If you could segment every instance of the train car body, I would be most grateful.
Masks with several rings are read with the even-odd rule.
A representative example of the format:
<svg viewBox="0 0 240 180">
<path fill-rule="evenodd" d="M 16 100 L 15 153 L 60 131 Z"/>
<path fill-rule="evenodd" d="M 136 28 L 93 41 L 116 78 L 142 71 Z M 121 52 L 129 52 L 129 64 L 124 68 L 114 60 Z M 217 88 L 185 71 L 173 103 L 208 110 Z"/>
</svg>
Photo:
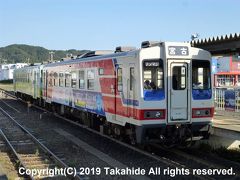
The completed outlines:
<svg viewBox="0 0 240 180">
<path fill-rule="evenodd" d="M 41 71 L 43 67 L 43 65 L 37 65 L 35 66 L 28 66 L 14 70 L 14 90 L 16 94 L 20 94 L 24 96 L 28 96 L 28 99 L 32 99 L 31 98 L 40 100 L 42 97 L 42 86 Z"/>
<path fill-rule="evenodd" d="M 44 65 L 38 73 L 42 73 L 42 81 L 40 87 L 42 87 L 42 99 L 45 103 L 50 104 L 60 111 L 63 115 L 68 109 L 72 112 L 77 110 L 82 112 L 79 116 L 83 119 L 87 119 L 86 113 L 90 113 L 94 115 L 95 119 L 89 126 L 103 126 L 108 128 L 112 133 L 120 136 L 127 135 L 137 143 L 148 143 L 152 141 L 157 141 L 169 144 L 197 140 L 208 137 L 213 115 L 213 102 L 211 76 L 211 57 L 209 52 L 199 49 L 191 47 L 189 43 L 182 43 L 164 42 L 152 44 L 148 42 L 142 45 L 141 49 L 98 56 L 82 58 Z"/>
</svg>

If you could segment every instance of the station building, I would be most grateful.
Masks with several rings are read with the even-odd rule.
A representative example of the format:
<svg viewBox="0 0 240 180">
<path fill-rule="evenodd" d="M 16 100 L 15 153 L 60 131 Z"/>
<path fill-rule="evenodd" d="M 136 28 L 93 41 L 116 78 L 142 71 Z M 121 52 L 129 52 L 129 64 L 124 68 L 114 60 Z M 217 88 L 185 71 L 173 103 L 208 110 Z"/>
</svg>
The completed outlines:
<svg viewBox="0 0 240 180">
<path fill-rule="evenodd" d="M 27 63 L 17 63 L 15 64 L 4 64 L 0 65 L 0 81 L 5 80 L 9 80 L 13 79 L 13 74 L 14 70 L 25 66 L 29 66 L 28 65 Z"/>
<path fill-rule="evenodd" d="M 212 54 L 213 58 L 212 60 L 213 68 L 212 66 L 213 72 L 214 85 L 215 87 L 232 88 L 236 88 L 240 87 L 240 33 L 233 33 L 231 34 L 218 36 L 202 39 L 198 39 L 194 40 L 191 42 L 192 46 L 204 49 L 208 51 Z"/>
<path fill-rule="evenodd" d="M 220 57 L 216 58 L 216 64 L 213 63 L 214 66 L 215 64 L 216 71 L 214 75 L 214 86 L 217 87 L 239 87 L 240 85 L 240 56 L 235 55 L 235 56 Z"/>
</svg>

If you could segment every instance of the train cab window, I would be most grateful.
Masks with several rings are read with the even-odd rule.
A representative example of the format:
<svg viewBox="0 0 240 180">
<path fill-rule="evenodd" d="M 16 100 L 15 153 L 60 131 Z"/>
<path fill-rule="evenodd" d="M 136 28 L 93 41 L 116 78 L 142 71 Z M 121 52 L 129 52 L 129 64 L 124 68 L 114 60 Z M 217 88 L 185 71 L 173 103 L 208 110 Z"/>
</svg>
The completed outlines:
<svg viewBox="0 0 240 180">
<path fill-rule="evenodd" d="M 65 87 L 70 87 L 71 81 L 71 74 L 68 72 L 66 72 L 65 75 Z"/>
<path fill-rule="evenodd" d="M 88 70 L 87 73 L 87 88 L 90 90 L 94 90 L 94 70 Z"/>
<path fill-rule="evenodd" d="M 118 68 L 117 71 L 117 88 L 119 92 L 122 92 L 123 85 L 122 76 L 122 68 Z"/>
<path fill-rule="evenodd" d="M 184 66 L 175 66 L 173 67 L 172 78 L 172 88 L 175 90 L 184 90 L 186 87 L 186 67 Z"/>
<path fill-rule="evenodd" d="M 72 88 L 76 88 L 77 78 L 77 73 L 75 72 L 71 72 L 71 86 Z"/>
<path fill-rule="evenodd" d="M 192 88 L 195 90 L 199 89 L 203 90 L 210 89 L 211 87 L 211 79 L 210 66 L 210 62 L 205 60 L 193 60 L 192 63 Z"/>
<path fill-rule="evenodd" d="M 80 70 L 79 73 L 79 89 L 85 89 L 85 74 L 84 70 Z"/>
<path fill-rule="evenodd" d="M 59 86 L 62 87 L 64 86 L 64 73 L 59 73 Z"/>
<path fill-rule="evenodd" d="M 143 63 L 143 92 L 144 100 L 149 101 L 160 100 L 164 99 L 164 82 L 163 65 L 163 61 L 160 59 L 151 59 L 147 60 L 144 60 Z"/>
</svg>

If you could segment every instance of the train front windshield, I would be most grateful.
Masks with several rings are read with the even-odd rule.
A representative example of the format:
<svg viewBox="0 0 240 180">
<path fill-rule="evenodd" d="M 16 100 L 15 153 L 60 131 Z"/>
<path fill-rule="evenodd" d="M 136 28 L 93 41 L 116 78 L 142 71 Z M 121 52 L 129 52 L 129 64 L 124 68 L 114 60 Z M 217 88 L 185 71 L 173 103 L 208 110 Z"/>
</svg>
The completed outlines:
<svg viewBox="0 0 240 180">
<path fill-rule="evenodd" d="M 210 62 L 208 61 L 197 60 L 193 60 L 192 65 L 192 75 L 193 89 L 209 89 L 211 88 L 210 77 L 211 77 L 210 70 Z"/>
<path fill-rule="evenodd" d="M 159 100 L 164 99 L 164 94 L 163 71 L 163 61 L 161 60 L 144 60 L 143 63 L 143 84 L 144 100 L 148 101 L 155 100 Z"/>
<path fill-rule="evenodd" d="M 193 60 L 192 63 L 192 86 L 193 98 L 196 99 L 210 99 L 212 95 L 211 92 L 211 79 L 210 62 L 205 60 Z"/>
</svg>

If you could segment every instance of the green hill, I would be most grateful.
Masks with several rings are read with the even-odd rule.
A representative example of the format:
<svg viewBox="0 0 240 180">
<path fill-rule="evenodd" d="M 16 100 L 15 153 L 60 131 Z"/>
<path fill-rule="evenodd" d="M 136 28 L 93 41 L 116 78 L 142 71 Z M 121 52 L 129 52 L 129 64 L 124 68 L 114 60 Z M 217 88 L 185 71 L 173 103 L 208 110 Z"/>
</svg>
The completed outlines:
<svg viewBox="0 0 240 180">
<path fill-rule="evenodd" d="M 34 63 L 38 63 L 49 60 L 49 52 L 54 52 L 53 59 L 55 60 L 59 60 L 65 57 L 66 57 L 67 54 L 78 55 L 85 53 L 88 50 L 78 50 L 72 49 L 64 51 L 65 50 L 49 50 L 42 47 L 36 46 L 25 45 L 19 44 L 14 44 L 5 47 L 1 47 L 0 50 L 0 63 L 6 62 L 7 63 L 20 63 L 25 62 Z"/>
</svg>

